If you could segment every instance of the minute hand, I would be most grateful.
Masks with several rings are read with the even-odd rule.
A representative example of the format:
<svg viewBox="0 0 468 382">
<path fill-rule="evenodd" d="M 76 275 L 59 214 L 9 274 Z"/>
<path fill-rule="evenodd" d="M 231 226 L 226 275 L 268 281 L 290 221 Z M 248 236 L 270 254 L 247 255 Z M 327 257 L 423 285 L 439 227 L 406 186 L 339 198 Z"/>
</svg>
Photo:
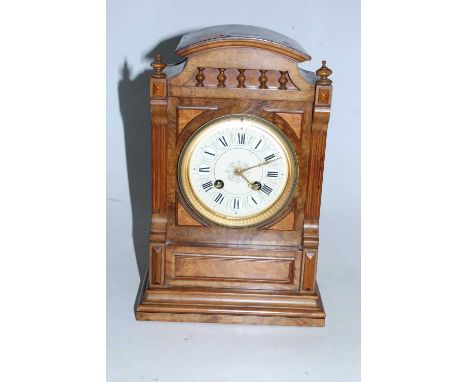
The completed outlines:
<svg viewBox="0 0 468 382">
<path fill-rule="evenodd" d="M 276 159 L 265 161 L 256 165 L 245 168 L 240 170 L 240 173 L 242 173 L 251 169 L 265 165 L 273 162 L 281 158 L 276 158 Z"/>
</svg>

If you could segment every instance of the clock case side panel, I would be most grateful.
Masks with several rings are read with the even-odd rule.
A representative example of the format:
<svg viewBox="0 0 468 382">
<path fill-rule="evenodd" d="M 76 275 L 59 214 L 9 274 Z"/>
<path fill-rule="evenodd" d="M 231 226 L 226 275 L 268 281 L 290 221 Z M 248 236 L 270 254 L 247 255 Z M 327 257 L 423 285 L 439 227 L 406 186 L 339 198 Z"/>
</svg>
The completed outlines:
<svg viewBox="0 0 468 382">
<path fill-rule="evenodd" d="M 261 246 L 278 247 L 286 246 L 301 249 L 302 243 L 303 209 L 305 197 L 309 148 L 308 141 L 310 137 L 310 120 L 307 116 L 311 114 L 311 105 L 303 102 L 235 100 L 214 99 L 206 100 L 202 99 L 170 97 L 169 104 L 169 120 L 174 122 L 174 127 L 169 127 L 169 147 L 175 147 L 168 154 L 168 225 L 167 240 L 168 244 L 240 246 L 251 247 Z M 292 143 L 298 156 L 299 168 L 299 181 L 292 199 L 285 210 L 266 226 L 262 227 L 240 228 L 231 228 L 209 225 L 202 220 L 186 203 L 180 192 L 177 181 L 177 163 L 180 152 L 188 138 L 201 126 L 212 119 L 227 114 L 248 114 L 258 116 L 270 121 L 281 129 Z M 195 108 L 208 110 L 196 117 L 178 134 L 175 128 L 177 115 L 177 109 L 182 108 Z M 302 125 L 302 136 L 298 138 L 283 118 L 277 115 L 277 111 L 292 111 L 303 114 Z M 294 212 L 294 221 L 292 229 L 288 230 L 273 229 L 272 226 L 292 211 Z M 181 205 L 200 225 L 180 225 L 178 221 L 178 209 Z M 303 124 L 309 124 L 308 128 Z"/>
<path fill-rule="evenodd" d="M 332 93 L 332 81 L 327 78 L 332 72 L 325 65 L 325 61 L 323 61 L 323 66 L 316 72 L 320 75 L 321 71 L 325 71 L 326 76 L 320 76 L 322 78 L 317 81 L 312 119 L 312 136 L 310 142 L 309 172 L 307 182 L 307 196 L 305 201 L 304 216 L 303 239 L 303 246 L 304 250 L 301 291 L 314 293 L 316 290 L 316 278 L 318 257 L 319 237 L 319 226 L 323 177 L 327 133 L 330 116 Z"/>
<path fill-rule="evenodd" d="M 167 100 L 167 76 L 160 70 L 155 69 L 150 81 L 151 136 L 151 141 L 152 153 L 151 157 L 152 175 L 152 214 L 150 230 L 150 245 L 148 265 L 148 272 L 147 287 L 152 288 L 163 288 L 164 282 L 165 246 L 167 235 L 167 159 L 168 137 Z M 165 64 L 160 63 L 163 68 Z"/>
</svg>

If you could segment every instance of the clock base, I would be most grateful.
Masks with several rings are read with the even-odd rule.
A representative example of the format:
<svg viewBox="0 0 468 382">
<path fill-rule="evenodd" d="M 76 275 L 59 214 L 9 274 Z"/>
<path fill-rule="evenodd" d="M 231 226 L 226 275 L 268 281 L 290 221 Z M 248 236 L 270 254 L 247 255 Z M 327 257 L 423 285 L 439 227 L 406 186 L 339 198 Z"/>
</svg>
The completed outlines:
<svg viewBox="0 0 468 382">
<path fill-rule="evenodd" d="M 318 288 L 316 294 L 296 294 L 280 292 L 242 291 L 233 290 L 209 289 L 170 288 L 148 289 L 145 278 L 145 289 L 141 291 L 136 312 L 136 320 L 156 321 L 247 324 L 324 327 L 325 323 L 325 313 Z"/>
</svg>

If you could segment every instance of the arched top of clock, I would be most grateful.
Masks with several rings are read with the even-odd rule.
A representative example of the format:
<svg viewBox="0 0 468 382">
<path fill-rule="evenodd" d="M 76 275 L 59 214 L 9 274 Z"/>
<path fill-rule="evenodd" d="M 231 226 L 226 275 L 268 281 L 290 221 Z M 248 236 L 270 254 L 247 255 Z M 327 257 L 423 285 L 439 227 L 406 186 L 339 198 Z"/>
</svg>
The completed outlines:
<svg viewBox="0 0 468 382">
<path fill-rule="evenodd" d="M 263 28 L 245 25 L 220 25 L 207 28 L 188 33 L 183 36 L 176 50 L 176 54 L 186 57 L 194 53 L 210 49 L 222 47 L 251 47 L 268 50 L 277 53 L 279 53 L 299 62 L 307 61 L 311 59 L 302 46 L 292 39 L 279 33 Z"/>
</svg>

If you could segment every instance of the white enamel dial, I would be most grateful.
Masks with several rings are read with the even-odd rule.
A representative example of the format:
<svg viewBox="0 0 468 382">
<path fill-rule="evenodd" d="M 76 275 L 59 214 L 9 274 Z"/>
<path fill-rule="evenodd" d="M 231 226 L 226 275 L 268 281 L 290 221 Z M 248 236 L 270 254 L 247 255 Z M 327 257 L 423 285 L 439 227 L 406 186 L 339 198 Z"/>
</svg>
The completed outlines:
<svg viewBox="0 0 468 382">
<path fill-rule="evenodd" d="M 184 146 L 179 162 L 179 182 L 183 193 L 187 201 L 199 215 L 212 222 L 228 226 L 246 226 L 259 224 L 270 219 L 284 207 L 290 199 L 297 180 L 297 164 L 295 152 L 282 132 L 268 121 L 248 115 L 229 115 L 212 121 L 201 127 Z"/>
</svg>

